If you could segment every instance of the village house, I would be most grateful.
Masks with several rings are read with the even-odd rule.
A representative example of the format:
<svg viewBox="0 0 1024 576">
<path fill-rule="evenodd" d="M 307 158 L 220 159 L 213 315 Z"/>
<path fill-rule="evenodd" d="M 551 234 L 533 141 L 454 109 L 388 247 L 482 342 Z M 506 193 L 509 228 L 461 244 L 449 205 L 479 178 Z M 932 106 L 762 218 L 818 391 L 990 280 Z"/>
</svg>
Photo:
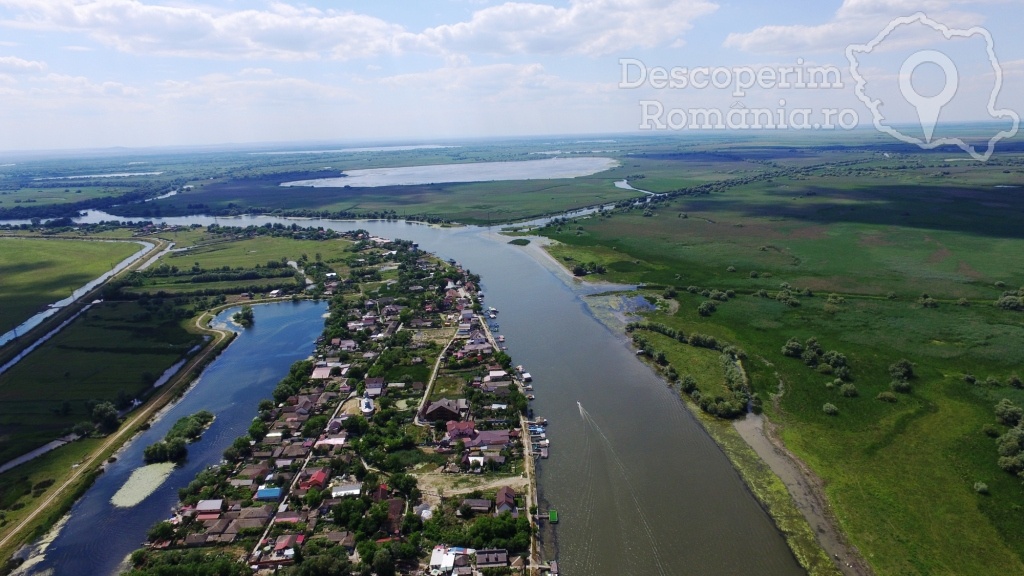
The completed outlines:
<svg viewBox="0 0 1024 576">
<path fill-rule="evenodd" d="M 491 501 L 486 499 L 464 499 L 459 508 L 465 508 L 474 513 L 482 514 L 490 512 L 491 507 Z"/>
<path fill-rule="evenodd" d="M 498 514 L 505 512 L 511 513 L 514 517 L 518 517 L 518 510 L 516 506 L 516 494 L 513 488 L 505 486 L 498 490 L 495 499 L 495 513 Z"/>
<path fill-rule="evenodd" d="M 424 412 L 424 419 L 431 421 L 442 421 L 457 420 L 461 417 L 458 405 L 454 400 L 444 398 L 430 403 Z"/>
<path fill-rule="evenodd" d="M 489 549 L 485 550 L 478 550 L 476 553 L 476 565 L 478 570 L 483 570 L 489 568 L 503 568 L 508 567 L 508 554 L 507 550 L 501 549 Z"/>
</svg>

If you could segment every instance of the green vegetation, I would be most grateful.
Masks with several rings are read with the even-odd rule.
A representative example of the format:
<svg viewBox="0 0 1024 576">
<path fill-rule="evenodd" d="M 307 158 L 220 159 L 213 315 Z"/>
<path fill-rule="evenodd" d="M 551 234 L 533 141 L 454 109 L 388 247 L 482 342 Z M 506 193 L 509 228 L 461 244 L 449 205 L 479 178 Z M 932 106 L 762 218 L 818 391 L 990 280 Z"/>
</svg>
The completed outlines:
<svg viewBox="0 0 1024 576">
<path fill-rule="evenodd" d="M 243 305 L 239 312 L 237 312 L 232 316 L 232 320 L 243 327 L 250 327 L 254 322 L 254 313 L 251 305 Z"/>
<path fill-rule="evenodd" d="M 148 398 L 159 375 L 187 354 L 200 340 L 181 326 L 169 302 L 152 299 L 138 302 L 106 302 L 94 306 L 41 347 L 0 376 L 0 434 L 5 440 L 0 446 L 0 461 L 6 461 L 69 432 L 90 433 L 94 422 L 105 433 L 116 427 L 118 412 L 131 406 L 133 400 Z"/>
<path fill-rule="evenodd" d="M 508 244 L 519 246 L 525 246 L 530 244 L 530 240 L 525 238 L 516 238 L 508 242 Z"/>
<path fill-rule="evenodd" d="M 187 458 L 187 443 L 198 440 L 207 426 L 214 420 L 214 415 L 207 411 L 203 410 L 192 415 L 180 418 L 167 433 L 163 440 L 146 447 L 144 451 L 144 459 L 147 464 L 162 462 L 179 462 Z"/>
<path fill-rule="evenodd" d="M 3 280 L 3 289 L 0 293 L 0 333 L 7 332 L 49 304 L 68 297 L 74 291 L 108 271 L 116 264 L 140 249 L 139 244 L 131 243 L 0 237 L 0 276 Z"/>
<path fill-rule="evenodd" d="M 763 411 L 781 426 L 783 441 L 825 480 L 826 494 L 841 526 L 878 574 L 972 573 L 995 574 L 1024 571 L 1024 532 L 1013 511 L 1024 507 L 1024 491 L 1013 473 L 1019 450 L 1010 408 L 998 428 L 991 407 L 1004 397 L 1015 406 L 1024 405 L 1024 392 L 1016 385 L 1024 328 L 1017 305 L 1024 276 L 1016 257 L 1024 247 L 1021 231 L 998 213 L 1022 208 L 1023 199 L 992 187 L 1021 184 L 1024 157 L 1010 153 L 987 165 L 948 162 L 942 153 L 884 154 L 874 151 L 790 150 L 735 144 L 728 150 L 733 162 L 752 162 L 725 181 L 679 189 L 644 178 L 634 186 L 672 193 L 640 206 L 625 205 L 588 217 L 556 221 L 541 232 L 559 242 L 549 250 L 560 261 L 601 263 L 610 282 L 643 283 L 669 301 L 648 313 L 640 333 L 655 365 L 685 390 L 709 391 L 726 401 L 723 371 L 712 353 L 694 349 L 689 335 L 702 333 L 722 346 L 741 347 L 752 398 L 764 398 Z M 689 153 L 680 153 L 676 165 L 684 171 Z M 722 300 L 710 297 L 715 292 L 735 295 Z"/>
<path fill-rule="evenodd" d="M 131 559 L 132 568 L 123 574 L 127 576 L 161 576 L 175 574 L 187 574 L 191 576 L 249 576 L 252 572 L 248 567 L 238 562 L 235 554 L 226 552 L 180 551 L 168 551 L 157 553 L 143 549 L 132 554 Z"/>
</svg>

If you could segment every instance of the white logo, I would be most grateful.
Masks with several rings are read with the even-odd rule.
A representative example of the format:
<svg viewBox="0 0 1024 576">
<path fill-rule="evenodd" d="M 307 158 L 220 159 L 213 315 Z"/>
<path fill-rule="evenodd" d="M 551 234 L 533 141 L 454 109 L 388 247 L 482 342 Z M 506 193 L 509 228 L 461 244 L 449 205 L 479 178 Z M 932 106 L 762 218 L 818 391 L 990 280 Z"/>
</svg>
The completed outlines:
<svg viewBox="0 0 1024 576">
<path fill-rule="evenodd" d="M 846 52 L 850 65 L 850 71 L 856 83 L 855 91 L 857 96 L 871 111 L 875 128 L 904 142 L 915 144 L 926 150 L 946 145 L 956 145 L 977 160 L 988 161 L 998 141 L 1016 135 L 1019 125 L 1019 115 L 1013 110 L 996 108 L 996 101 L 1002 85 L 1002 70 L 995 56 L 993 40 L 988 30 L 975 26 L 966 30 L 952 29 L 927 17 L 921 12 L 911 16 L 896 18 L 869 43 L 848 46 Z M 961 138 L 948 135 L 936 136 L 935 131 L 944 107 L 952 101 L 961 85 L 959 68 L 945 52 L 934 49 L 916 51 L 904 60 L 898 74 L 899 93 L 916 111 L 923 139 L 897 130 L 884 114 L 887 105 L 877 95 L 884 90 L 885 78 L 873 79 L 870 71 L 860 69 L 861 59 L 875 50 L 897 30 L 914 25 L 924 25 L 941 34 L 945 40 L 966 39 L 976 36 L 983 38 L 993 78 L 992 87 L 985 106 L 987 114 L 993 119 L 1010 120 L 1010 129 L 997 131 L 988 141 L 984 151 L 980 152 Z M 945 78 L 941 89 L 933 96 L 922 95 L 914 86 L 912 80 L 915 70 L 926 63 L 940 67 Z"/>
</svg>

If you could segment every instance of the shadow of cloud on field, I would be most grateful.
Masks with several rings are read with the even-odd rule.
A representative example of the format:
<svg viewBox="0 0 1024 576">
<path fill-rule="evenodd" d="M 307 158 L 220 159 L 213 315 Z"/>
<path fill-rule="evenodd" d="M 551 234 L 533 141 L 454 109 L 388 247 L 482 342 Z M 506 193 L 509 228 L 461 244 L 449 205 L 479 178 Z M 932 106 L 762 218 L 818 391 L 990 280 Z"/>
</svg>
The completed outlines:
<svg viewBox="0 0 1024 576">
<path fill-rule="evenodd" d="M 770 191 L 763 194 L 769 199 L 778 197 L 778 202 L 755 202 L 731 197 L 729 192 L 706 199 L 684 199 L 671 208 L 695 212 L 733 213 L 752 218 L 782 219 L 819 224 L 845 223 L 898 226 L 932 230 L 959 232 L 979 236 L 1020 239 L 1024 237 L 1024 188 L 995 189 L 973 188 L 928 188 L 897 185 L 893 186 L 873 186 L 862 191 L 841 190 L 820 188 L 812 195 Z"/>
</svg>

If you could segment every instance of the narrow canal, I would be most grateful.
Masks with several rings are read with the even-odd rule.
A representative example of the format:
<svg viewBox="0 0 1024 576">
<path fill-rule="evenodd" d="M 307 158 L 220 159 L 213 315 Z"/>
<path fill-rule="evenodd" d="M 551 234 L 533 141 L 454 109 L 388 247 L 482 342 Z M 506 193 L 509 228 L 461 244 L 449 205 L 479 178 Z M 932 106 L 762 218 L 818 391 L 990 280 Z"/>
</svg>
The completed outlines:
<svg viewBox="0 0 1024 576">
<path fill-rule="evenodd" d="M 726 458 L 673 391 L 634 355 L 623 335 L 611 332 L 590 313 L 581 296 L 600 290 L 573 282 L 549 263 L 478 227 L 440 228 L 396 222 L 348 222 L 304 220 L 298 224 L 345 230 L 361 228 L 385 237 L 408 239 L 444 258 L 453 258 L 482 277 L 486 305 L 500 309 L 497 332 L 506 336 L 510 355 L 533 374 L 536 398 L 532 405 L 536 413 L 550 419 L 551 458 L 538 462 L 541 507 L 558 509 L 560 522 L 547 543 L 550 551 L 557 547 L 560 568 L 571 576 L 731 575 L 748 574 L 789 576 L 803 573 L 782 537 Z M 85 545 L 90 527 L 88 521 L 67 525 L 51 554 L 63 554 L 70 564 L 73 552 L 60 549 L 78 542 L 94 556 L 106 553 L 95 545 Z M 173 490 L 167 489 L 155 515 L 134 514 L 140 528 L 123 531 L 116 520 L 110 525 L 130 540 L 129 548 L 141 541 L 149 524 L 160 519 L 173 503 Z M 258 225 L 279 222 L 289 225 L 295 221 L 263 217 L 233 219 L 196 217 L 162 219 L 170 224 Z M 124 553 L 109 551 L 115 558 L 98 570 L 58 569 L 57 574 L 105 574 L 122 560 Z M 247 423 L 257 399 L 267 394 L 254 392 L 233 401 Z M 109 509 L 110 486 L 88 506 L 95 519 Z M 203 439 L 218 446 L 216 456 L 236 434 L 232 432 Z M 190 405 L 181 415 L 210 407 L 191 397 L 186 398 Z M 111 220 L 117 217 L 93 211 L 86 221 Z M 186 484 L 190 475 L 169 478 L 167 486 Z M 320 322 L 310 321 L 310 334 L 320 331 Z M 255 342 L 245 348 L 263 357 Z M 71 515 L 83 515 L 84 500 Z M 228 351 L 243 347 L 245 341 L 238 341 Z M 284 374 L 283 367 L 272 380 Z"/>
</svg>

